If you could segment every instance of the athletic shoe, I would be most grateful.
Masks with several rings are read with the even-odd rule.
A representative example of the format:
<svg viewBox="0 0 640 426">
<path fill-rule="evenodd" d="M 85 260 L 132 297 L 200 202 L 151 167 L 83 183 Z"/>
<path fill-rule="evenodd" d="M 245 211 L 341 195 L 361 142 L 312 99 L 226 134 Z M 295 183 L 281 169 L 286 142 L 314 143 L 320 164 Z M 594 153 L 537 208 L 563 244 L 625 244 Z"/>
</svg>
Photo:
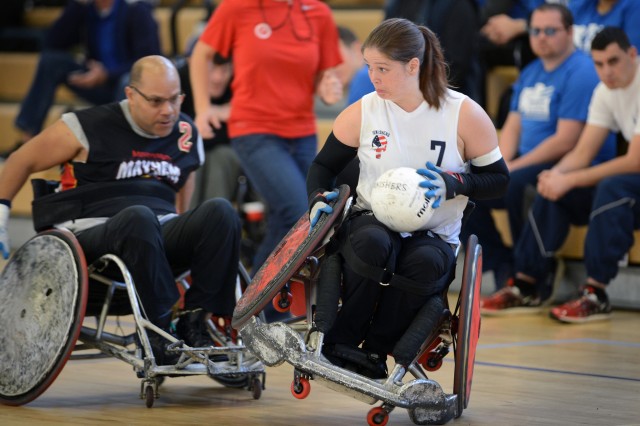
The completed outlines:
<svg viewBox="0 0 640 426">
<path fill-rule="evenodd" d="M 234 344 L 231 334 L 222 333 L 220 324 L 216 317 L 209 316 L 201 307 L 193 310 L 187 310 L 183 311 L 178 314 L 178 321 L 176 325 L 176 334 L 189 346 L 193 348 L 209 348 L 213 346 L 227 346 L 229 343 Z M 216 354 L 209 357 L 213 362 L 228 361 L 229 357 L 225 354 Z M 209 328 L 211 326 L 216 327 L 215 332 Z M 210 323 L 213 319 L 217 323 Z M 229 322 L 229 330 L 232 330 L 230 326 L 230 319 Z"/>
<path fill-rule="evenodd" d="M 147 337 L 148 337 L 156 364 L 160 366 L 165 365 L 172 365 L 176 364 L 180 357 L 180 352 L 168 352 L 167 347 L 171 342 L 155 332 L 151 330 L 147 330 Z M 135 338 L 137 345 L 141 347 L 140 340 L 136 332 Z"/>
<path fill-rule="evenodd" d="M 579 298 L 553 308 L 550 311 L 550 317 L 559 321 L 566 323 L 583 323 L 593 321 L 600 321 L 609 320 L 611 316 L 611 307 L 609 301 L 600 301 L 592 289 L 587 288 L 582 296 Z"/>
<path fill-rule="evenodd" d="M 511 279 L 507 285 L 489 297 L 481 298 L 480 305 L 482 315 L 492 316 L 518 314 L 524 314 L 539 313 L 541 310 L 541 300 L 537 295 L 523 296 L 519 288 L 513 284 Z"/>
<path fill-rule="evenodd" d="M 193 348 L 206 348 L 215 345 L 207 330 L 207 314 L 202 308 L 192 310 L 187 310 L 183 311 L 178 314 L 178 321 L 176 325 L 176 333 L 179 338 L 183 340 L 185 344 Z"/>
</svg>

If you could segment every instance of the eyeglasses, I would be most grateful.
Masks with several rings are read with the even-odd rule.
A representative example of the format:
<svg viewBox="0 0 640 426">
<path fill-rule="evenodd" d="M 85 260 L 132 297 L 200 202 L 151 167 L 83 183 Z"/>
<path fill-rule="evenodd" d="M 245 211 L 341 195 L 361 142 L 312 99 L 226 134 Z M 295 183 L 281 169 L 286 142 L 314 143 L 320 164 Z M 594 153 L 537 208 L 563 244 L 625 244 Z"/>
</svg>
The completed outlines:
<svg viewBox="0 0 640 426">
<path fill-rule="evenodd" d="M 542 33 L 547 36 L 550 37 L 554 36 L 557 32 L 562 30 L 565 28 L 549 27 L 541 28 L 533 27 L 532 27 L 528 29 L 528 31 L 529 35 L 535 37 L 539 36 L 541 32 Z"/>
<path fill-rule="evenodd" d="M 154 108 L 158 108 L 162 106 L 166 102 L 174 106 L 181 104 L 184 98 L 184 93 L 180 93 L 170 97 L 170 98 L 155 97 L 151 97 L 146 95 L 140 91 L 136 86 L 130 85 L 130 87 L 134 90 L 141 96 Z"/>
</svg>

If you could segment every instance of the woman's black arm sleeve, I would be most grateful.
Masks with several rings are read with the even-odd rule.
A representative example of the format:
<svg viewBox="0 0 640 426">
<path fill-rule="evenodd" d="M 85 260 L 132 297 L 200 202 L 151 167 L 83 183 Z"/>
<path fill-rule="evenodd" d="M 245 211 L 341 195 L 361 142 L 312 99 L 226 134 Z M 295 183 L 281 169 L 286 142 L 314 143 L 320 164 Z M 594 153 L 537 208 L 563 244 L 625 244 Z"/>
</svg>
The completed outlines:
<svg viewBox="0 0 640 426">
<path fill-rule="evenodd" d="M 322 193 L 333 188 L 336 177 L 357 154 L 357 148 L 348 146 L 339 141 L 331 131 L 323 147 L 315 158 L 311 165 L 308 173 L 306 182 L 308 195 L 310 202 L 314 199 L 317 194 Z"/>
<path fill-rule="evenodd" d="M 466 193 L 470 198 L 481 199 L 486 199 L 499 198 L 505 194 L 510 180 L 510 175 L 504 159 L 500 158 L 500 160 L 488 165 L 480 167 L 471 164 L 471 173 L 464 175 L 467 181 L 468 189 Z"/>
</svg>

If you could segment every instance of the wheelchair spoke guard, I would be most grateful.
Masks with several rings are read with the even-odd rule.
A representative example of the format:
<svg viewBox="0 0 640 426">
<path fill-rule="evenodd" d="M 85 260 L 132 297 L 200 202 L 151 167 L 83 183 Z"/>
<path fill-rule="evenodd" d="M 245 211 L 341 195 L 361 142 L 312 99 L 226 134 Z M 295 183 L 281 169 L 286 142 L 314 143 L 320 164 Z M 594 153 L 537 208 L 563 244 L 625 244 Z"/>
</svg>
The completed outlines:
<svg viewBox="0 0 640 426">
<path fill-rule="evenodd" d="M 238 302 L 234 311 L 232 323 L 234 328 L 240 329 L 245 322 L 252 316 L 258 314 L 278 293 L 281 288 L 299 269 L 304 263 L 307 257 L 312 253 L 327 234 L 336 220 L 339 218 L 349 196 L 349 185 L 341 185 L 339 189 L 339 196 L 331 204 L 334 211 L 330 215 L 323 214 L 309 235 L 309 221 L 308 214 L 304 214 L 292 228 L 269 256 L 263 265 L 257 272 L 246 290 Z"/>
<path fill-rule="evenodd" d="M 53 382 L 64 366 L 74 347 L 79 335 L 86 307 L 87 289 L 86 263 L 81 249 L 73 235 L 69 231 L 52 230 L 36 235 L 16 251 L 0 275 L 0 395 L 0 403 L 11 405 L 20 405 L 28 403 L 44 392 Z"/>
<path fill-rule="evenodd" d="M 453 393 L 457 395 L 457 408 L 456 419 L 469 404 L 474 366 L 476 348 L 480 332 L 480 295 L 482 276 L 482 251 L 475 235 L 471 235 L 467 243 L 460 294 L 458 304 L 458 329 L 455 337 L 456 342 L 454 380 Z"/>
</svg>

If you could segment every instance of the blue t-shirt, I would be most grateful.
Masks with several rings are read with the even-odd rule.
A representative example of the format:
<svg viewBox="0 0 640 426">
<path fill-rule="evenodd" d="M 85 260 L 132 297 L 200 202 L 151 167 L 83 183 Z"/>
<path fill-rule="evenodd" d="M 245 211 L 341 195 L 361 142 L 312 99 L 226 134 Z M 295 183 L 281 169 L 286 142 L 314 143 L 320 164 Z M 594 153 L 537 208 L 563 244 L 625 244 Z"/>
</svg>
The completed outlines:
<svg viewBox="0 0 640 426">
<path fill-rule="evenodd" d="M 519 112 L 521 119 L 521 132 L 518 154 L 523 155 L 534 149 L 537 145 L 556 132 L 558 120 L 563 119 L 586 122 L 589 104 L 593 91 L 599 82 L 592 59 L 583 52 L 576 49 L 561 65 L 551 71 L 545 71 L 541 59 L 536 59 L 524 68 L 514 86 L 514 91 L 511 101 L 511 111 Z M 596 162 L 606 161 L 615 155 L 615 137 L 610 136 L 598 155 Z"/>
<path fill-rule="evenodd" d="M 574 18 L 574 44 L 580 49 L 589 52 L 591 48 L 591 42 L 597 33 L 605 26 L 615 26 L 623 29 L 629 38 L 631 44 L 640 49 L 640 0 L 618 0 L 609 12 L 603 15 L 599 14 L 597 10 L 597 1 L 591 0 L 570 0 L 569 6 Z"/>
<path fill-rule="evenodd" d="M 591 60 L 584 52 L 576 51 L 555 69 L 549 72 L 545 70 L 540 59 L 536 59 L 524 68 L 514 86 L 514 92 L 512 97 L 510 110 L 518 112 L 521 118 L 521 132 L 519 148 L 519 154 L 524 155 L 533 149 L 545 139 L 556 132 L 557 123 L 559 119 L 568 119 L 586 122 L 591 95 L 599 80 Z"/>
<path fill-rule="evenodd" d="M 349 89 L 346 106 L 348 106 L 360 99 L 363 96 L 374 91 L 375 89 L 369 77 L 368 72 L 368 68 L 366 64 L 362 68 L 357 71 L 352 80 L 349 86 Z"/>
</svg>

